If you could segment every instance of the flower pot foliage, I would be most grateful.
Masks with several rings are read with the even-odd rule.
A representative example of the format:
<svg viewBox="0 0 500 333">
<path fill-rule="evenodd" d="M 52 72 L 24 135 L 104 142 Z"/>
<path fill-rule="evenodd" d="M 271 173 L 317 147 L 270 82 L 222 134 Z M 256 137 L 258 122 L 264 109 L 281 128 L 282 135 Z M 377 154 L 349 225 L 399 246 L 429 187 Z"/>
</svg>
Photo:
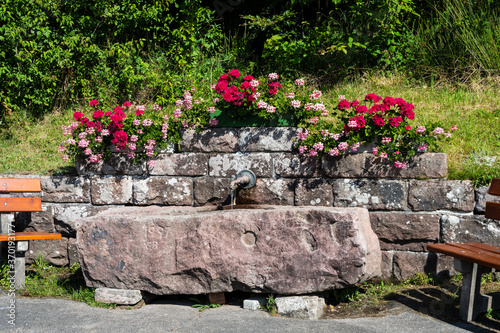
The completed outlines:
<svg viewBox="0 0 500 333">
<path fill-rule="evenodd" d="M 339 102 L 333 114 L 341 120 L 335 127 L 320 116 L 309 118 L 309 125 L 299 135 L 299 152 L 304 155 L 315 156 L 320 156 L 326 153 L 331 156 L 337 156 L 351 152 L 356 152 L 362 144 L 373 144 L 372 153 L 382 159 L 393 161 L 396 168 L 402 169 L 406 168 L 407 160 L 419 152 L 434 151 L 438 149 L 439 141 L 451 137 L 451 131 L 457 130 L 456 124 L 447 132 L 437 124 L 431 124 L 427 126 L 415 126 L 410 123 L 415 117 L 415 106 L 401 98 L 387 97 L 383 98 L 372 93 L 365 95 L 364 101 L 360 102 L 357 100 L 349 101 L 343 96 L 339 96 Z"/>
</svg>

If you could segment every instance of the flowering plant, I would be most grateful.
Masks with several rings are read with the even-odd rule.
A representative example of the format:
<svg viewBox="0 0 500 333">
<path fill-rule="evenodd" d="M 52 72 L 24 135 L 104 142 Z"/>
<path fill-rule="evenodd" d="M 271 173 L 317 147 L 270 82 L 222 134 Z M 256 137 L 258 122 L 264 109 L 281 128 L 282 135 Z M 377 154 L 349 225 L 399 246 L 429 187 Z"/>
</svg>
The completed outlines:
<svg viewBox="0 0 500 333">
<path fill-rule="evenodd" d="M 157 105 L 148 106 L 140 105 L 133 107 L 131 103 L 127 101 L 121 106 L 114 107 L 112 111 L 105 112 L 99 109 L 97 100 L 91 100 L 89 105 L 94 110 L 89 120 L 83 113 L 78 111 L 73 114 L 74 122 L 66 126 L 62 126 L 64 136 L 69 137 L 60 144 L 59 151 L 63 153 L 62 157 L 65 161 L 76 156 L 82 156 L 91 163 L 97 163 L 109 157 L 112 145 L 117 152 L 125 152 L 129 158 L 137 160 L 149 159 L 157 154 L 156 149 L 169 140 L 175 139 L 176 134 L 175 127 L 170 125 L 168 115 L 160 115 L 161 107 Z M 150 160 L 149 165 L 155 164 Z"/>
<path fill-rule="evenodd" d="M 251 116 L 256 116 L 265 119 L 272 119 L 284 113 L 292 113 L 296 118 L 301 118 L 314 106 L 313 101 L 318 102 L 322 94 L 320 90 L 315 90 L 310 93 L 306 91 L 304 79 L 297 79 L 293 83 L 286 80 L 280 80 L 278 73 L 271 73 L 266 77 L 256 78 L 250 75 L 243 76 L 238 69 L 232 69 L 226 74 L 221 75 L 213 88 L 218 95 L 214 100 L 215 108 L 221 110 L 225 115 L 235 118 L 241 118 Z M 328 113 L 323 103 L 316 103 L 316 107 L 324 112 Z"/>
<path fill-rule="evenodd" d="M 374 94 L 369 94 L 365 96 L 364 102 L 346 100 L 344 96 L 339 96 L 336 114 L 341 118 L 341 126 L 335 129 L 329 124 L 318 116 L 309 119 L 310 126 L 299 134 L 299 153 L 311 156 L 320 156 L 325 153 L 331 156 L 338 156 L 347 152 L 355 152 L 363 144 L 373 144 L 372 153 L 381 158 L 393 161 L 396 168 L 405 169 L 407 160 L 418 152 L 424 152 L 431 148 L 435 148 L 439 140 L 451 137 L 451 133 L 432 123 L 430 127 L 420 126 L 412 127 L 409 122 L 415 118 L 414 105 L 407 102 L 400 98 L 387 97 L 383 98 Z M 456 124 L 449 131 L 458 129 Z"/>
</svg>

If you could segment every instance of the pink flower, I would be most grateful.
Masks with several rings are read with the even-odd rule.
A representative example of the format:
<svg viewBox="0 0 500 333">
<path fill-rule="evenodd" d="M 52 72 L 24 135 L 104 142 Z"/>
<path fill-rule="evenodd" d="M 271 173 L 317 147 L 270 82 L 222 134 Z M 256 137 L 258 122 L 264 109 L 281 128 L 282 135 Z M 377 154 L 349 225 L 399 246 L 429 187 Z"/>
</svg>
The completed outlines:
<svg viewBox="0 0 500 333">
<path fill-rule="evenodd" d="M 149 168 L 153 168 L 156 162 L 157 161 L 151 160 L 150 159 L 147 163 L 147 164 Z"/>
<path fill-rule="evenodd" d="M 350 103 L 346 100 L 345 99 L 341 101 L 340 101 L 337 107 L 338 107 L 339 110 L 346 110 L 350 107 Z"/>
<path fill-rule="evenodd" d="M 138 119 L 134 119 L 132 123 L 133 123 L 134 126 L 139 126 L 141 125 L 141 121 Z"/>
<path fill-rule="evenodd" d="M 339 102 L 346 99 L 345 96 L 346 95 L 338 95 L 338 100 Z"/>
<path fill-rule="evenodd" d="M 423 144 L 417 146 L 418 150 L 426 152 L 425 151 L 427 150 L 428 146 L 429 145 Z"/>
<path fill-rule="evenodd" d="M 268 105 L 266 109 L 267 112 L 270 113 L 275 113 L 276 111 L 276 107 Z"/>
<path fill-rule="evenodd" d="M 309 152 L 309 156 L 316 156 L 317 155 L 317 151 L 315 150 L 310 150 Z"/>
<path fill-rule="evenodd" d="M 319 117 L 313 117 L 309 119 L 309 123 L 313 124 L 315 126 L 319 121 Z"/>
<path fill-rule="evenodd" d="M 312 94 L 309 95 L 310 100 L 313 100 L 318 99 L 322 96 L 322 92 L 318 90 L 314 90 Z"/>
<path fill-rule="evenodd" d="M 275 80 L 279 79 L 279 75 L 276 73 L 270 73 L 268 76 L 269 79 L 271 80 Z"/>
<path fill-rule="evenodd" d="M 214 118 L 210 120 L 209 125 L 210 126 L 217 126 L 218 124 L 218 120 L 215 118 Z"/>
<path fill-rule="evenodd" d="M 174 117 L 177 118 L 181 117 L 182 113 L 181 109 L 176 109 L 174 112 Z"/>
<path fill-rule="evenodd" d="M 427 129 L 423 126 L 418 126 L 416 130 L 417 133 L 424 133 L 426 130 Z"/>
<path fill-rule="evenodd" d="M 299 139 L 299 140 L 304 141 L 306 140 L 309 134 L 309 133 L 306 129 L 306 131 L 298 133 Z"/>
<path fill-rule="evenodd" d="M 318 151 L 322 151 L 324 148 L 324 147 L 323 143 L 319 142 L 317 144 L 316 142 L 313 146 L 313 149 Z"/>
<path fill-rule="evenodd" d="M 317 103 L 313 106 L 313 110 L 316 111 L 321 111 L 325 110 L 325 105 L 321 103 Z"/>
<path fill-rule="evenodd" d="M 207 109 L 207 113 L 208 112 L 212 114 L 215 113 L 216 110 L 215 107 L 208 107 Z"/>
<path fill-rule="evenodd" d="M 65 163 L 66 162 L 69 160 L 69 156 L 66 154 L 64 155 L 62 155 L 62 159 Z"/>
<path fill-rule="evenodd" d="M 92 107 L 96 106 L 99 102 L 96 100 L 91 100 L 89 103 L 90 106 Z"/>
<path fill-rule="evenodd" d="M 152 125 L 153 123 L 154 122 L 150 119 L 145 119 L 144 121 L 143 119 L 142 125 L 146 127 L 148 127 Z"/>
<path fill-rule="evenodd" d="M 131 104 L 129 101 L 125 101 L 127 102 L 124 102 L 122 106 L 124 107 L 128 107 L 132 105 Z"/>
<path fill-rule="evenodd" d="M 107 136 L 111 134 L 110 133 L 108 129 L 104 129 L 101 131 L 101 135 L 103 136 Z"/>
<path fill-rule="evenodd" d="M 338 144 L 338 148 L 340 151 L 344 151 L 347 150 L 347 149 L 349 145 L 348 146 L 347 142 L 341 142 Z"/>
<path fill-rule="evenodd" d="M 286 93 L 286 98 L 288 98 L 292 99 L 296 96 L 295 95 L 292 91 L 292 93 Z"/>
<path fill-rule="evenodd" d="M 61 152 L 65 152 L 66 149 L 64 145 L 62 144 L 58 147 L 58 151 Z"/>
<path fill-rule="evenodd" d="M 254 79 L 250 81 L 250 86 L 254 88 L 260 85 L 260 82 L 257 80 Z"/>
<path fill-rule="evenodd" d="M 442 134 L 446 133 L 443 131 L 445 130 L 439 127 L 438 127 L 434 129 L 433 134 L 435 135 Z"/>
<path fill-rule="evenodd" d="M 307 146 L 299 146 L 299 151 L 302 155 L 303 154 L 308 150 Z"/>
<path fill-rule="evenodd" d="M 93 114 L 93 119 L 96 120 L 102 118 L 104 116 L 104 112 L 101 110 L 96 110 Z"/>
<path fill-rule="evenodd" d="M 305 84 L 305 80 L 303 79 L 296 79 L 295 82 L 296 85 L 299 86 L 304 86 Z"/>
<path fill-rule="evenodd" d="M 383 137 L 381 141 L 383 143 L 390 143 L 392 140 L 392 138 L 390 137 Z"/>
<path fill-rule="evenodd" d="M 378 126 L 381 127 L 385 125 L 385 121 L 383 117 L 378 114 L 377 114 L 372 117 L 372 119 L 373 123 Z"/>
<path fill-rule="evenodd" d="M 381 97 L 376 95 L 372 93 L 365 95 L 365 100 L 375 102 L 373 103 L 377 103 L 383 99 Z"/>
<path fill-rule="evenodd" d="M 404 169 L 406 168 L 406 164 L 402 162 L 398 161 L 397 160 L 394 164 L 395 167 L 399 169 Z"/>
<path fill-rule="evenodd" d="M 261 100 L 257 103 L 257 107 L 260 108 L 267 108 L 267 103 Z"/>
<path fill-rule="evenodd" d="M 294 108 L 299 108 L 301 105 L 301 101 L 299 100 L 292 100 L 291 102 L 291 106 Z"/>
<path fill-rule="evenodd" d="M 336 148 L 332 148 L 334 149 L 330 149 L 328 153 L 331 156 L 338 156 L 340 153 L 338 149 Z"/>
<path fill-rule="evenodd" d="M 454 125 L 453 128 L 452 126 L 450 130 L 453 131 L 458 130 L 458 125 Z"/>
<path fill-rule="evenodd" d="M 372 153 L 375 155 L 377 155 L 378 151 L 378 147 L 373 147 L 372 149 Z"/>
<path fill-rule="evenodd" d="M 145 111 L 138 108 L 135 113 L 137 117 L 138 116 L 139 116 L 143 114 L 144 112 Z"/>
<path fill-rule="evenodd" d="M 133 142 L 137 142 L 138 140 L 138 136 L 137 135 L 133 135 L 130 137 L 130 141 Z"/>
<path fill-rule="evenodd" d="M 84 154 L 88 156 L 92 154 L 92 150 L 89 148 L 88 148 L 84 150 Z"/>
</svg>

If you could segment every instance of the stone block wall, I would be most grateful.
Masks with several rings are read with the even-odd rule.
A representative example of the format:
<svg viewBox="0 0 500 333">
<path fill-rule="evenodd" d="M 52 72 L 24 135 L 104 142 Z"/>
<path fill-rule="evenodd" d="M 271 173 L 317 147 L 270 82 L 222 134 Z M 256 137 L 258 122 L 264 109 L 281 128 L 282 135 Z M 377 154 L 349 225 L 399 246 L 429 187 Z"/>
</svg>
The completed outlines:
<svg viewBox="0 0 500 333">
<path fill-rule="evenodd" d="M 432 153 L 417 155 L 405 170 L 396 170 L 390 164 L 382 162 L 370 154 L 352 154 L 337 158 L 326 156 L 321 159 L 299 155 L 293 148 L 298 128 L 217 128 L 198 133 L 191 131 L 183 132 L 179 152 L 160 154 L 150 169 L 144 163 L 137 165 L 129 163 L 122 154 L 115 154 L 109 162 L 94 166 L 77 162 L 77 176 L 41 176 L 43 211 L 39 213 L 20 213 L 16 218 L 16 230 L 59 232 L 64 236 L 61 240 L 33 241 L 27 257 L 28 262 L 41 253 L 54 265 L 67 265 L 78 261 L 75 245 L 76 240 L 75 222 L 78 218 L 91 216 L 110 208 L 133 205 L 143 207 L 145 215 L 149 205 L 199 206 L 210 205 L 229 205 L 231 200 L 229 183 L 239 170 L 251 169 L 257 175 L 257 183 L 252 189 L 236 191 L 236 204 L 354 207 L 363 207 L 369 210 L 373 230 L 378 235 L 383 253 L 383 279 L 406 279 L 418 272 L 441 274 L 453 273 L 453 259 L 426 252 L 426 244 L 445 241 L 462 242 L 478 241 L 500 246 L 500 226 L 498 222 L 484 219 L 484 201 L 493 199 L 486 193 L 488 187 L 475 189 L 470 181 L 446 180 L 446 154 Z M 26 177 L 19 175 L 0 175 L 0 177 Z"/>
</svg>

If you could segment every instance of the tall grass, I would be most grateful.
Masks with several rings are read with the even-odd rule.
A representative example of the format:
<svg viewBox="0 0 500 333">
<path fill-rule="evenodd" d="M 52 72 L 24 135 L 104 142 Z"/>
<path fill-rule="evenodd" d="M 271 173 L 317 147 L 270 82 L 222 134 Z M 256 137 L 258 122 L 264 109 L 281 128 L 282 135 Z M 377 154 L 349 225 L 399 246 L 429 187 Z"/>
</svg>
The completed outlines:
<svg viewBox="0 0 500 333">
<path fill-rule="evenodd" d="M 466 1 L 460 0 L 443 0 L 438 2 L 427 1 L 432 9 L 430 16 L 421 17 L 414 30 L 416 42 L 414 46 L 421 72 L 431 71 L 434 75 L 439 74 L 439 68 L 461 80 L 466 81 L 479 75 L 498 75 L 500 71 L 500 20 L 500 7 L 497 1 L 485 0 Z"/>
</svg>

